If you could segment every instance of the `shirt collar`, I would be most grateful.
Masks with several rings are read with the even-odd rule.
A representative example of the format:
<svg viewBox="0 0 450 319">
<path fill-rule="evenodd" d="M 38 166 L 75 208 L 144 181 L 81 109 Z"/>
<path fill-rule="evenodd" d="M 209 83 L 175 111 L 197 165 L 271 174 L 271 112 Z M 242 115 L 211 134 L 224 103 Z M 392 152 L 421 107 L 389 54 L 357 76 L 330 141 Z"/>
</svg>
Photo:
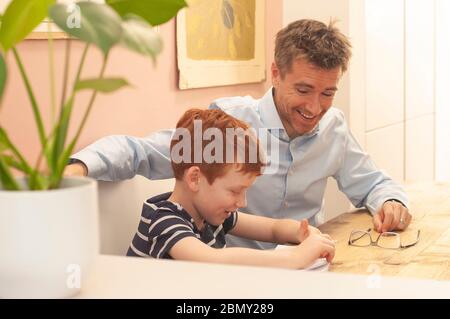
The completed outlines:
<svg viewBox="0 0 450 319">
<path fill-rule="evenodd" d="M 273 93 L 273 87 L 272 86 L 265 94 L 260 101 L 259 108 L 260 106 L 260 116 L 262 121 L 266 128 L 270 130 L 275 129 L 280 129 L 284 130 L 284 127 L 280 118 L 274 102 L 272 91 Z"/>
<path fill-rule="evenodd" d="M 260 116 L 262 121 L 266 128 L 268 128 L 270 132 L 275 129 L 278 130 L 282 130 L 283 133 L 286 133 L 284 127 L 277 111 L 273 97 L 273 87 L 271 87 L 265 94 L 261 99 L 259 104 L 260 110 Z M 306 138 L 311 137 L 315 135 L 319 132 L 320 124 L 322 122 L 319 121 L 318 125 L 310 132 L 301 136 Z"/>
</svg>

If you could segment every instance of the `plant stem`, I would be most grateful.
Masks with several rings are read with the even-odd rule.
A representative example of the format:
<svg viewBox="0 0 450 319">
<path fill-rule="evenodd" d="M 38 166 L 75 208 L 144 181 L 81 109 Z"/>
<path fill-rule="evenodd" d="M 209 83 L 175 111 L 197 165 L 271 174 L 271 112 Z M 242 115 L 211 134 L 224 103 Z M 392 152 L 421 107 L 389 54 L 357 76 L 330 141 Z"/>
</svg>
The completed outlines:
<svg viewBox="0 0 450 319">
<path fill-rule="evenodd" d="M 92 94 L 85 113 L 75 136 L 72 140 L 68 147 L 66 148 L 61 156 L 58 160 L 57 169 L 56 173 L 50 182 L 50 188 L 54 188 L 58 187 L 63 175 L 64 168 L 67 164 L 67 160 L 70 156 L 83 129 L 91 110 L 98 92 L 96 89 Z M 108 55 L 105 55 L 103 61 L 100 73 L 99 78 L 102 79 L 105 71 L 108 57 Z"/>
<path fill-rule="evenodd" d="M 2 127 L 0 125 L 0 129 L 4 131 L 2 132 L 5 132 L 5 136 L 4 134 L 6 140 L 7 146 L 11 151 L 17 158 L 25 168 L 26 168 L 27 172 L 31 172 L 31 168 L 27 161 L 26 161 L 24 157 L 20 152 L 14 145 L 6 134 L 6 133 Z"/>
<path fill-rule="evenodd" d="M 62 97 L 61 102 L 61 116 L 63 110 L 68 81 L 67 81 L 69 65 L 70 49 L 71 39 L 69 38 L 66 44 L 66 55 L 64 69 L 64 80 Z M 35 165 L 35 171 L 39 171 L 40 167 L 44 153 L 48 143 L 56 132 L 57 126 L 54 126 L 51 133 L 46 140 L 46 144 L 43 146 Z M 75 83 L 77 83 L 80 77 L 81 72 L 83 69 L 84 63 L 86 60 L 87 52 L 89 48 L 89 43 L 86 43 L 78 67 L 77 74 L 75 79 Z M 49 170 L 52 170 L 52 166 L 50 163 L 50 159 L 47 159 L 48 165 Z M 74 96 L 75 92 L 72 92 L 71 98 L 75 97 Z M 49 174 L 52 175 L 56 172 L 50 171 Z M 56 147 L 54 144 L 52 147 Z"/>
<path fill-rule="evenodd" d="M 89 43 L 86 43 L 85 48 L 84 48 L 80 62 L 76 76 L 74 86 L 75 86 L 79 79 L 81 74 L 82 69 L 84 65 L 84 64 L 88 49 L 90 45 Z"/>
<path fill-rule="evenodd" d="M 73 140 L 74 142 L 77 141 L 83 129 L 87 119 L 89 115 L 94 102 L 97 94 L 99 92 L 95 89 L 91 96 L 87 109 L 84 115 L 80 126 Z M 99 78 L 102 79 L 106 68 L 107 58 L 108 60 L 108 55 L 105 55 L 100 73 Z"/>
<path fill-rule="evenodd" d="M 68 78 L 69 68 L 69 64 L 71 49 L 71 40 L 70 38 L 66 40 L 65 55 L 64 69 L 63 78 L 63 84 L 61 100 L 60 107 L 60 111 L 61 113 L 64 106 L 66 95 Z"/>
<path fill-rule="evenodd" d="M 46 144 L 45 137 L 45 132 L 43 124 L 41 115 L 32 89 L 20 57 L 16 49 L 13 46 L 12 50 L 17 63 L 29 97 L 32 107 L 36 123 L 38 129 L 39 137 L 42 147 Z"/>
<path fill-rule="evenodd" d="M 49 68 L 50 84 L 50 88 L 51 110 L 51 125 L 53 126 L 55 122 L 56 112 L 56 97 L 55 82 L 54 59 L 54 55 L 53 38 L 52 34 L 51 23 L 48 23 L 48 45 L 49 55 L 48 53 L 49 61 Z"/>
</svg>

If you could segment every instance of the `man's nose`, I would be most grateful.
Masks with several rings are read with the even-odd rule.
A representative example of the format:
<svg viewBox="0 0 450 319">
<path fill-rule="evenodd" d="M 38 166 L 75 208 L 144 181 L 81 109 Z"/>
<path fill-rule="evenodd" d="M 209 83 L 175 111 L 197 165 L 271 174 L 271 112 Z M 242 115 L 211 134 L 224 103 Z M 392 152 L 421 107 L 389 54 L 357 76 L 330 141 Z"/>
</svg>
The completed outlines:
<svg viewBox="0 0 450 319">
<path fill-rule="evenodd" d="M 322 111 L 322 109 L 320 99 L 320 95 L 312 95 L 309 100 L 307 104 L 305 109 L 311 114 L 308 115 L 312 115 L 314 116 L 319 115 Z"/>
</svg>

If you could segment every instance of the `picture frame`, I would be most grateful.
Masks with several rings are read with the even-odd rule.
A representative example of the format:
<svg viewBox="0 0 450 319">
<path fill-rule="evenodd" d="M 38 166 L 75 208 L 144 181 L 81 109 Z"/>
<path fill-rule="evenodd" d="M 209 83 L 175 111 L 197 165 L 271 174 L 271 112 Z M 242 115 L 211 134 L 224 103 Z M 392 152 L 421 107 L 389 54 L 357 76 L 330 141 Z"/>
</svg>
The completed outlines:
<svg viewBox="0 0 450 319">
<path fill-rule="evenodd" d="M 209 87 L 247 83 L 261 82 L 266 79 L 265 70 L 265 1 L 251 0 L 191 0 L 189 8 L 181 11 L 177 16 L 176 24 L 177 30 L 177 58 L 179 73 L 179 88 L 183 90 L 194 88 Z"/>
</svg>

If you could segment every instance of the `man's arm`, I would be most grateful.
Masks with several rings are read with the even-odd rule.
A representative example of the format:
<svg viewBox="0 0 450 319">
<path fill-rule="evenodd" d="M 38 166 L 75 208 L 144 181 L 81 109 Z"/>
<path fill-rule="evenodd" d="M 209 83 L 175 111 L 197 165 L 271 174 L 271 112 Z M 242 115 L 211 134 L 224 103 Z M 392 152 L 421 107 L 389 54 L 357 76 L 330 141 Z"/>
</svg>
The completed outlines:
<svg viewBox="0 0 450 319">
<path fill-rule="evenodd" d="M 173 177 L 173 174 L 170 161 L 170 142 L 174 130 L 163 130 L 142 138 L 119 135 L 106 137 L 99 140 L 80 151 L 72 156 L 72 161 L 76 160 L 80 162 L 67 166 L 65 173 L 67 175 L 87 175 L 96 179 L 108 181 L 117 181 L 132 178 L 137 174 L 152 179 L 163 179 Z"/>
<path fill-rule="evenodd" d="M 218 249 L 210 247 L 194 237 L 186 237 L 178 241 L 169 251 L 170 256 L 175 259 L 202 262 L 226 264 L 234 264 L 273 267 L 278 267 L 294 269 L 305 268 L 312 264 L 318 258 L 324 257 L 330 262 L 334 256 L 335 247 L 333 242 L 324 236 L 314 234 L 306 239 L 302 244 L 279 250 L 261 250 L 235 247 Z"/>
<path fill-rule="evenodd" d="M 340 168 L 334 176 L 337 181 L 340 190 L 344 192 L 351 201 L 355 207 L 367 207 L 372 215 L 383 214 L 377 216 L 377 220 L 381 221 L 381 225 L 374 220 L 374 225 L 377 231 L 384 231 L 396 229 L 405 229 L 411 220 L 411 216 L 407 209 L 408 203 L 408 199 L 401 185 L 392 180 L 389 176 L 377 168 L 368 154 L 364 152 L 347 127 L 348 134 Z M 385 206 L 389 211 L 388 213 L 389 219 L 387 222 L 383 213 Z M 397 200 L 396 205 L 389 200 Z M 402 224 L 399 223 L 402 219 Z M 383 230 L 381 226 L 384 226 Z"/>
</svg>

